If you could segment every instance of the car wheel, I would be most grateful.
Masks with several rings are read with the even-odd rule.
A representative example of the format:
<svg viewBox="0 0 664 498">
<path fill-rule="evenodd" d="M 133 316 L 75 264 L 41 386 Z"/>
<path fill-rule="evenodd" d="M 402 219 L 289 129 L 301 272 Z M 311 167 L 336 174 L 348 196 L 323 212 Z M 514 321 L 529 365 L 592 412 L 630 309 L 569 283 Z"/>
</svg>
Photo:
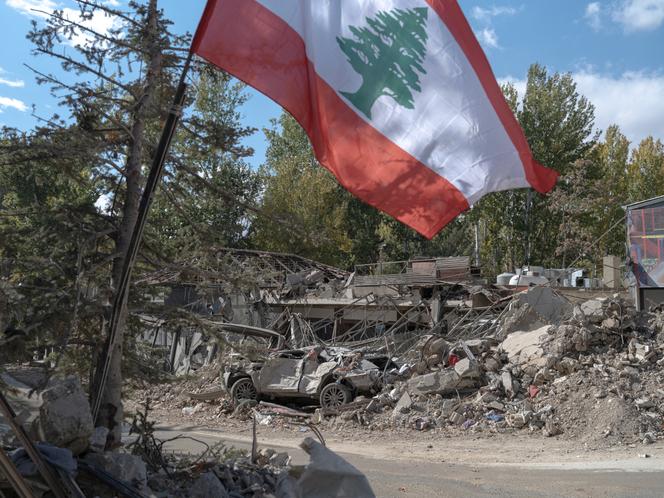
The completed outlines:
<svg viewBox="0 0 664 498">
<path fill-rule="evenodd" d="M 352 398 L 352 394 L 350 390 L 347 386 L 336 383 L 331 383 L 323 388 L 320 394 L 320 403 L 323 408 L 329 409 L 333 409 L 349 403 Z"/>
<path fill-rule="evenodd" d="M 239 403 L 245 400 L 257 400 L 258 397 L 256 389 L 251 379 L 247 378 L 242 378 L 234 383 L 231 389 L 231 397 L 235 403 Z"/>
</svg>

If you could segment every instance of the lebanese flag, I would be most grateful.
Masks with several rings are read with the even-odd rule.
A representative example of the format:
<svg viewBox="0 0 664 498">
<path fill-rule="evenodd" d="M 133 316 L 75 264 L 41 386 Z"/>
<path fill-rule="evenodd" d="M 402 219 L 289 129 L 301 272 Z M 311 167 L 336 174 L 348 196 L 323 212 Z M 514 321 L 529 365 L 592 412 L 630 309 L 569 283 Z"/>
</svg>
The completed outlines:
<svg viewBox="0 0 664 498">
<path fill-rule="evenodd" d="M 507 104 L 485 56 L 456 0 L 209 0 L 192 45 L 191 51 L 270 97 L 288 111 L 305 128 L 320 163 L 335 175 L 339 182 L 354 195 L 430 238 L 487 193 L 516 188 L 531 187 L 544 194 L 554 187 L 558 174 L 536 163 L 523 132 Z"/>
</svg>

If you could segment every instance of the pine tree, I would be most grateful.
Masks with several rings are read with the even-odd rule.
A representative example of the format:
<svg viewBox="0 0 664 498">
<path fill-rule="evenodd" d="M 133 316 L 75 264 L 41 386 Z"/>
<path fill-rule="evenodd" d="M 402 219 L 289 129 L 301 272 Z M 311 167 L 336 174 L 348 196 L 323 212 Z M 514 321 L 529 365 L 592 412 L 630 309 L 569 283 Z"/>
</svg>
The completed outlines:
<svg viewBox="0 0 664 498">
<path fill-rule="evenodd" d="M 421 92 L 420 75 L 427 73 L 422 65 L 426 54 L 426 44 L 429 36 L 425 28 L 429 10 L 425 7 L 404 10 L 400 9 L 380 12 L 373 18 L 366 18 L 368 26 L 360 28 L 353 26 L 349 28 L 355 39 L 337 37 L 337 42 L 355 71 L 363 77 L 363 83 L 356 93 L 340 92 L 357 108 L 370 119 L 373 105 L 380 96 L 390 96 L 400 105 L 410 109 L 414 108 L 413 91 Z"/>
</svg>

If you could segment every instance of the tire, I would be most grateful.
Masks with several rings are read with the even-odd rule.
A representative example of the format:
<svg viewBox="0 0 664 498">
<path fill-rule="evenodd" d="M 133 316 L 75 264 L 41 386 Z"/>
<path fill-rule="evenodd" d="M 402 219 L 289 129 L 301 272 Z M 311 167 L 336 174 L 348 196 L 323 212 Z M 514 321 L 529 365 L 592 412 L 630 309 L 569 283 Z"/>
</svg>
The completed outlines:
<svg viewBox="0 0 664 498">
<path fill-rule="evenodd" d="M 320 394 L 320 403 L 322 408 L 329 409 L 334 409 L 351 402 L 352 398 L 351 390 L 347 386 L 336 383 L 331 383 L 323 388 Z"/>
<path fill-rule="evenodd" d="M 250 378 L 242 378 L 233 384 L 230 392 L 233 400 L 236 404 L 246 400 L 257 400 L 258 396 L 255 386 Z"/>
</svg>

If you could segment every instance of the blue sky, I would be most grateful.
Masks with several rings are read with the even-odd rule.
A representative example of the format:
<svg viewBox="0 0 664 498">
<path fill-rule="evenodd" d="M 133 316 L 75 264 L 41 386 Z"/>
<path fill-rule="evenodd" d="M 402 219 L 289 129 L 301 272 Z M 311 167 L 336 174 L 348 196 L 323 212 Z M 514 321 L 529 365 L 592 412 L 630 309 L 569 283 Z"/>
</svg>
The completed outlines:
<svg viewBox="0 0 664 498">
<path fill-rule="evenodd" d="M 580 0 L 541 0 L 482 2 L 475 0 L 459 0 L 485 50 L 498 78 L 512 81 L 522 89 L 528 65 L 538 61 L 554 71 L 572 72 L 582 92 L 596 105 L 598 130 L 617 122 L 632 141 L 637 142 L 650 135 L 664 140 L 664 0 L 607 0 L 599 2 Z M 76 8 L 74 0 L 0 0 L 0 43 L 3 48 L 0 58 L 0 124 L 26 129 L 34 125 L 35 119 L 31 116 L 33 104 L 38 115 L 47 117 L 58 110 L 47 89 L 36 84 L 32 73 L 23 64 L 28 64 L 41 70 L 57 71 L 57 66 L 45 58 L 31 56 L 31 45 L 25 38 L 32 19 L 41 20 L 41 15 L 30 9 Z M 194 30 L 204 7 L 205 0 L 160 0 L 160 5 L 175 23 L 174 29 L 181 32 Z M 280 108 L 260 94 L 249 90 L 251 98 L 243 109 L 244 121 L 247 125 L 261 129 L 269 125 L 269 120 L 280 113 Z M 246 142 L 257 150 L 251 164 L 258 165 L 264 159 L 265 139 L 260 131 Z M 103 29 L 111 21 L 101 18 L 93 20 L 95 27 Z M 106 2 L 120 5 L 126 0 L 106 0 Z"/>
</svg>

